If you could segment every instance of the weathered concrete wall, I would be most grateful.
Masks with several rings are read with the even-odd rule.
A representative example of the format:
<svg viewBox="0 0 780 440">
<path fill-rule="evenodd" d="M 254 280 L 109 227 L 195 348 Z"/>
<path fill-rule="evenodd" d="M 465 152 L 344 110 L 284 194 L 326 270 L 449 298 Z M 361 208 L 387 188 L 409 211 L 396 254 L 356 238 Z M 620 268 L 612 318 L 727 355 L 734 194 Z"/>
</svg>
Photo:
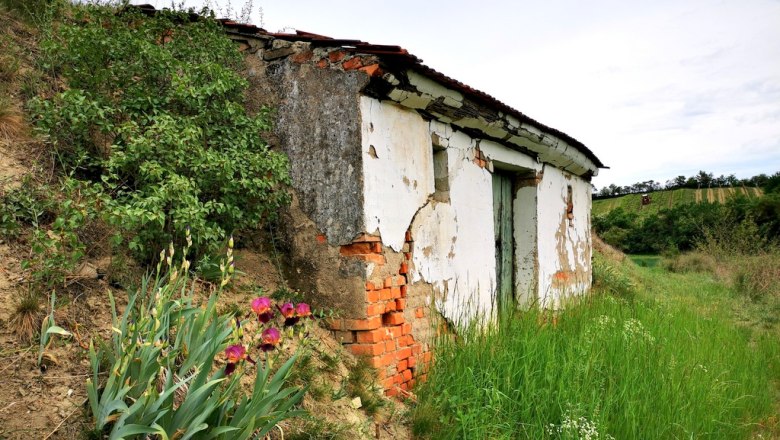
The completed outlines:
<svg viewBox="0 0 780 440">
<path fill-rule="evenodd" d="M 310 301 L 317 306 L 338 309 L 348 318 L 364 318 L 365 261 L 343 258 L 339 251 L 339 245 L 349 244 L 364 228 L 361 141 L 360 90 L 369 81 L 365 72 L 321 69 L 310 64 L 296 62 L 288 58 L 272 58 L 268 56 L 280 50 L 307 49 L 297 44 L 249 51 L 245 57 L 250 85 L 246 98 L 249 109 L 258 112 L 264 105 L 273 108 L 274 130 L 269 140 L 272 146 L 285 152 L 290 158 L 294 202 L 283 214 L 280 245 L 288 256 L 288 279 L 293 287 L 311 295 Z"/>
<path fill-rule="evenodd" d="M 541 180 L 537 187 L 538 213 L 538 292 L 541 306 L 552 308 L 560 308 L 567 297 L 583 293 L 589 289 L 591 284 L 591 255 L 590 216 L 591 206 L 590 185 L 587 181 L 551 166 L 545 166 Z M 571 213 L 569 214 L 568 188 L 571 187 Z"/>
<path fill-rule="evenodd" d="M 251 87 L 249 100 L 271 106 L 275 111 L 274 132 L 278 138 L 278 145 L 290 158 L 292 183 L 299 199 L 301 211 L 307 215 L 325 235 L 331 244 L 347 244 L 364 229 L 361 135 L 360 90 L 368 83 L 368 75 L 362 72 L 318 68 L 310 64 L 300 64 L 284 60 L 267 63 L 259 59 L 261 52 L 248 58 Z"/>
</svg>

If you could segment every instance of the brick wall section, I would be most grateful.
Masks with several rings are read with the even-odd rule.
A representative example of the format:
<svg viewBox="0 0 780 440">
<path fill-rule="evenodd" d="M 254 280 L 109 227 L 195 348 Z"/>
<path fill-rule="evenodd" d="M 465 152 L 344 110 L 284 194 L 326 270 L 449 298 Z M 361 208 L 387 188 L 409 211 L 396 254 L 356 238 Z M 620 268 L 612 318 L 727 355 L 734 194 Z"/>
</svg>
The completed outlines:
<svg viewBox="0 0 780 440">
<path fill-rule="evenodd" d="M 365 319 L 344 319 L 332 320 L 330 324 L 335 335 L 349 351 L 358 356 L 365 356 L 378 373 L 378 378 L 388 396 L 394 396 L 409 390 L 417 380 L 425 380 L 425 368 L 431 359 L 430 345 L 416 339 L 413 329 L 418 328 L 428 329 L 430 325 L 427 308 L 420 306 L 408 311 L 408 266 L 411 262 L 411 234 L 407 232 L 400 265 L 396 268 L 383 268 L 381 277 L 371 276 L 365 285 Z M 364 234 L 348 245 L 341 246 L 341 255 L 348 258 L 356 258 L 382 266 L 388 264 L 385 253 L 396 253 L 382 246 L 380 237 Z M 420 303 L 419 299 L 415 298 L 415 303 Z"/>
</svg>

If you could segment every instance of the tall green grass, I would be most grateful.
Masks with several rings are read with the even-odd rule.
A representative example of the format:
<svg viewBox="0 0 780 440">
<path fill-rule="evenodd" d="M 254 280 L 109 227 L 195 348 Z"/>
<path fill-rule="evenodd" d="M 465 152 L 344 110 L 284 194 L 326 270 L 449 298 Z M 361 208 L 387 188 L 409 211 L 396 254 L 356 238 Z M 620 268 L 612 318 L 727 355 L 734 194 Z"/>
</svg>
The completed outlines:
<svg viewBox="0 0 780 440">
<path fill-rule="evenodd" d="M 546 312 L 530 311 L 503 318 L 497 327 L 485 333 L 473 329 L 457 339 L 441 340 L 427 382 L 418 388 L 419 402 L 412 415 L 413 429 L 418 436 L 440 439 L 590 438 L 645 439 L 688 438 L 744 438 L 757 431 L 757 423 L 772 414 L 773 394 L 771 379 L 780 379 L 780 342 L 769 335 L 756 335 L 735 325 L 719 302 L 728 289 L 703 277 L 679 278 L 668 286 L 679 291 L 668 297 L 652 288 L 631 300 L 605 295 L 591 297 L 558 314 L 555 326 Z M 666 276 L 659 267 L 648 277 Z"/>
</svg>

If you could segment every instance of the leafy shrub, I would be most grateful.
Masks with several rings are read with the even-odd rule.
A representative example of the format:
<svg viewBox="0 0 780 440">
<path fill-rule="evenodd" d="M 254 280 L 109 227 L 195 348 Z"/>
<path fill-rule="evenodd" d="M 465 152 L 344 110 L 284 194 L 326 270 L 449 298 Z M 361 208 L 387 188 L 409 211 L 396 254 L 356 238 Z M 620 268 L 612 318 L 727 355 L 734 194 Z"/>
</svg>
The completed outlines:
<svg viewBox="0 0 780 440">
<path fill-rule="evenodd" d="M 47 187 L 36 185 L 28 176 L 22 182 L 21 186 L 4 192 L 0 188 L 0 236 L 8 236 L 12 237 L 17 235 L 22 224 L 37 227 L 53 216 L 54 203 L 49 198 L 47 194 Z"/>
<path fill-rule="evenodd" d="M 291 357 L 272 374 L 271 357 L 258 362 L 251 392 L 247 395 L 241 390 L 241 381 L 246 371 L 245 364 L 253 361 L 241 341 L 247 322 L 234 327 L 234 315 L 218 315 L 216 307 L 219 292 L 211 296 L 203 308 L 194 303 L 194 284 L 187 277 L 188 262 L 185 258 L 180 266 L 173 264 L 173 246 L 163 257 L 170 273 L 162 275 L 159 264 L 155 278 L 145 277 L 139 291 L 131 295 L 123 314 L 118 316 L 111 296 L 114 315 L 112 344 L 106 352 L 98 352 L 91 345 L 90 354 L 93 376 L 86 384 L 96 434 L 106 433 L 113 439 L 134 437 L 143 434 L 157 435 L 162 438 L 227 439 L 262 438 L 280 421 L 303 413 L 293 408 L 302 398 L 305 390 L 284 386 L 298 355 Z M 104 386 L 99 386 L 101 366 L 104 362 L 111 365 Z M 223 263 L 223 287 L 229 279 L 231 262 Z M 224 367 L 219 367 L 223 349 L 227 363 Z M 269 343 L 264 330 L 262 343 Z"/>
<path fill-rule="evenodd" d="M 35 99 L 30 103 L 40 131 L 49 136 L 60 163 L 74 177 L 96 183 L 111 197 L 105 202 L 109 222 L 129 234 L 128 247 L 148 262 L 153 256 L 152 252 L 177 237 L 189 226 L 200 232 L 193 247 L 198 256 L 208 253 L 232 230 L 250 227 L 275 216 L 276 210 L 290 199 L 285 188 L 289 181 L 286 156 L 270 150 L 260 134 L 270 128 L 268 109 L 249 116 L 243 107 L 243 95 L 249 83 L 241 77 L 242 57 L 216 20 L 201 18 L 193 20 L 186 13 L 162 11 L 149 18 L 132 8 L 115 11 L 107 7 L 82 6 L 42 45 L 56 70 L 68 85 L 66 90 L 48 99 Z"/>
</svg>

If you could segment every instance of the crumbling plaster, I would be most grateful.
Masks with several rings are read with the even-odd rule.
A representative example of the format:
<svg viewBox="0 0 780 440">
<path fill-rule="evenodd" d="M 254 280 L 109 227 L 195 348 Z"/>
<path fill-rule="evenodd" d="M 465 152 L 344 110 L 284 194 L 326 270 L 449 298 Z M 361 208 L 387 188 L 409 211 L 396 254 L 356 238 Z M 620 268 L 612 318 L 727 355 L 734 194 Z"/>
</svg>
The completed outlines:
<svg viewBox="0 0 780 440">
<path fill-rule="evenodd" d="M 551 166 L 545 166 L 541 180 L 537 186 L 538 212 L 538 292 L 541 305 L 548 308 L 560 308 L 567 298 L 587 291 L 591 284 L 591 252 L 590 219 L 591 206 L 590 185 L 587 181 Z M 572 187 L 572 196 L 573 210 L 571 219 L 567 218 L 568 186 Z"/>
</svg>

